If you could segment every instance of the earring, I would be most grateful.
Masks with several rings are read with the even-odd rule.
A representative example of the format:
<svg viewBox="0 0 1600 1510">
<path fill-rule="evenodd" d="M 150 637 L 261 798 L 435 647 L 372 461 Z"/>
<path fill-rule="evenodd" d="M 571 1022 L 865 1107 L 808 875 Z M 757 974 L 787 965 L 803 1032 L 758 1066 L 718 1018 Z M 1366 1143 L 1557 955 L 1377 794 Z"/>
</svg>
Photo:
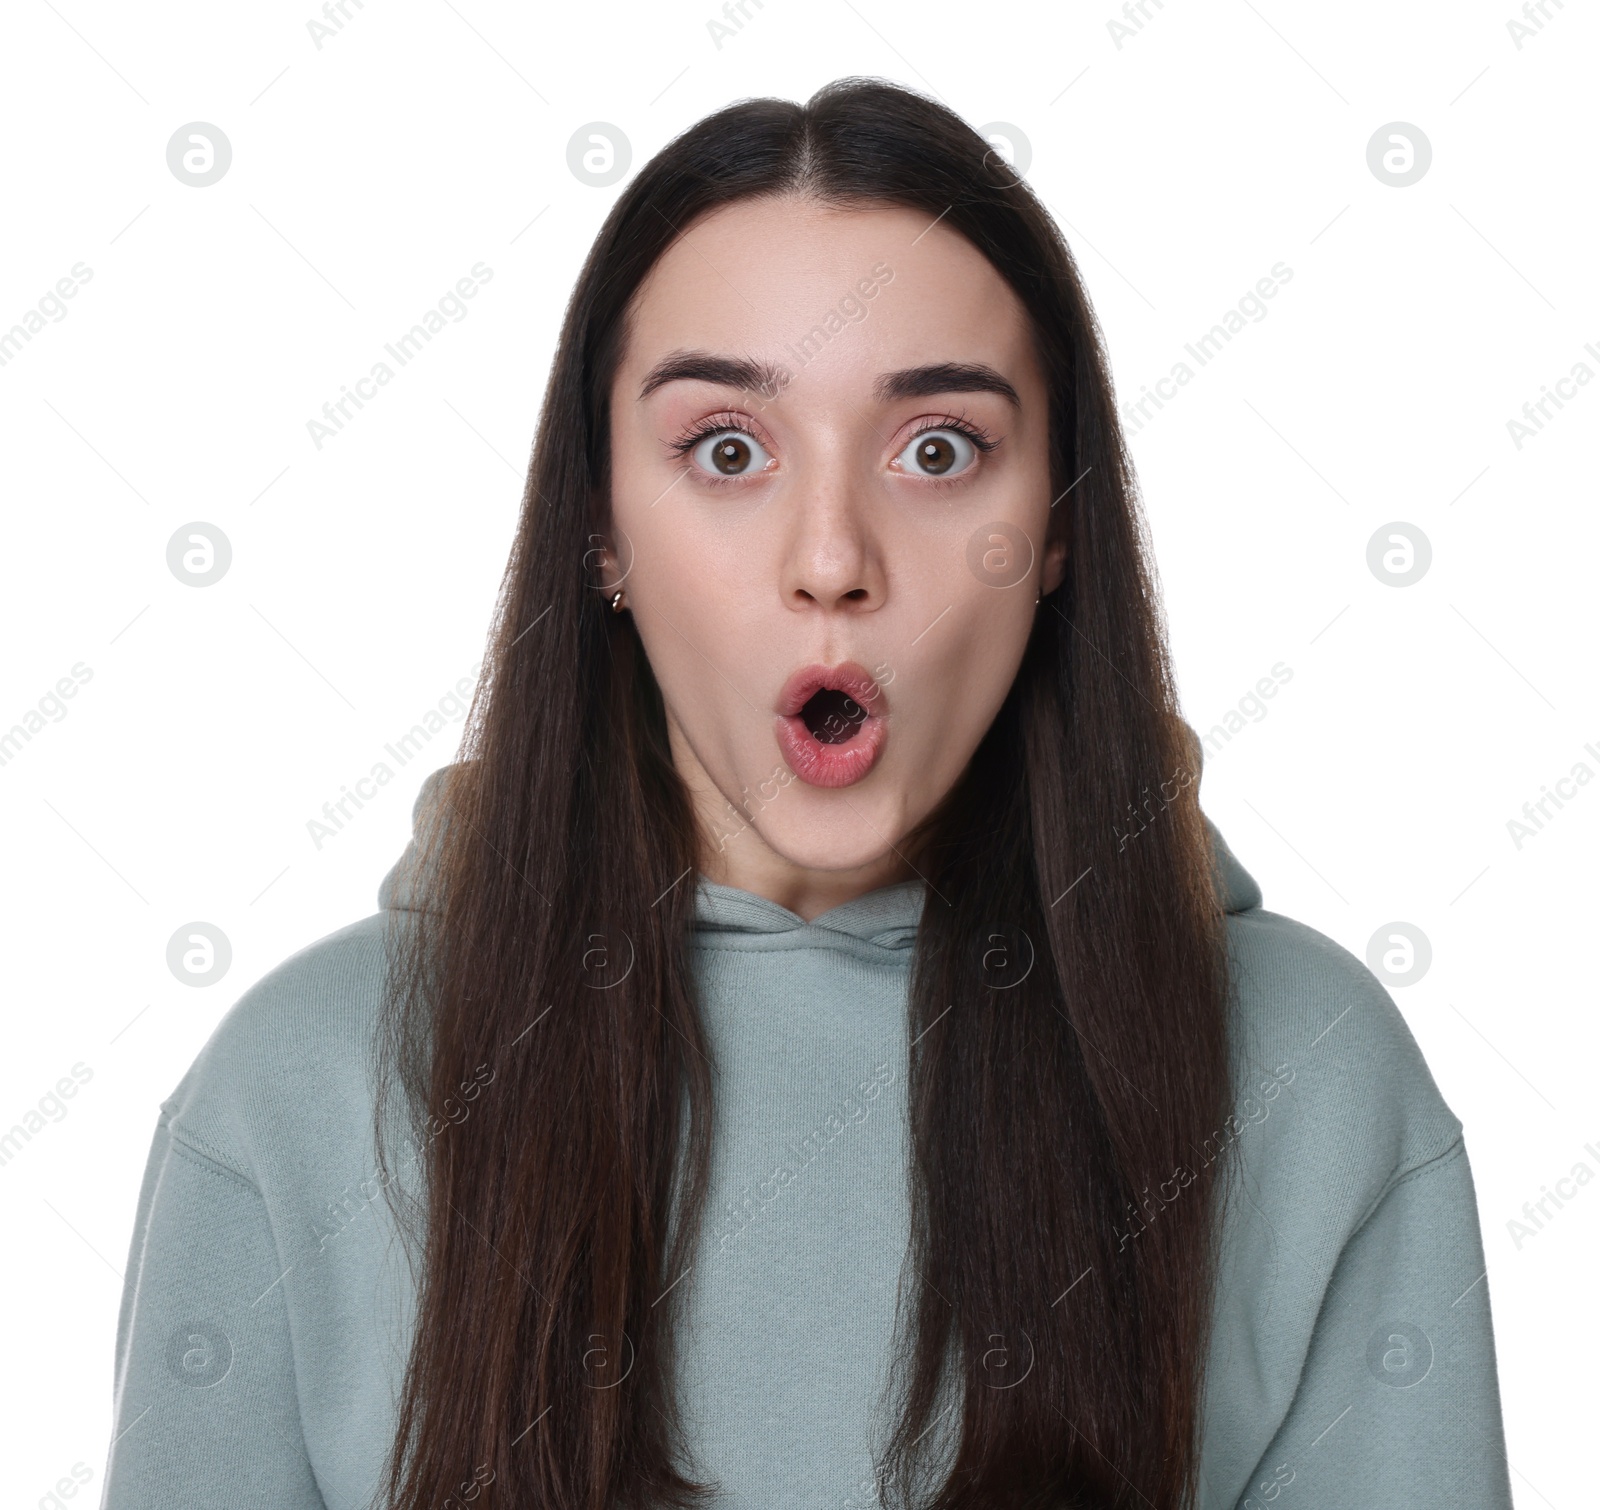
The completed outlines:
<svg viewBox="0 0 1600 1510">
<path fill-rule="evenodd" d="M 623 611 L 624 595 L 624 591 L 620 589 L 614 593 L 610 599 L 610 605 L 613 612 L 619 614 Z"/>
</svg>

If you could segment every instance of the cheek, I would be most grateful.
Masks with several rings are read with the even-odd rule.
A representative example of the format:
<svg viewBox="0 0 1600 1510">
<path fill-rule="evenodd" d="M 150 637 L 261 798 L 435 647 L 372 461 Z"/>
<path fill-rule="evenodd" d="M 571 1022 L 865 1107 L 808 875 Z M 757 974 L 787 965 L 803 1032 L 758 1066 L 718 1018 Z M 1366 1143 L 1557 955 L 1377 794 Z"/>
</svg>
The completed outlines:
<svg viewBox="0 0 1600 1510">
<path fill-rule="evenodd" d="M 902 735 L 901 752 L 913 769 L 946 782 L 962 770 L 989 727 L 1015 679 L 1032 628 L 1035 612 L 1032 590 L 1024 584 L 1011 589 L 990 589 L 968 581 L 964 587 L 952 587 L 940 602 L 927 598 L 926 618 L 931 621 L 949 604 L 942 617 L 901 660 L 894 685 L 896 731 Z"/>
<path fill-rule="evenodd" d="M 627 581 L 628 607 L 668 710 L 707 757 L 738 730 L 749 730 L 752 712 L 770 703 L 775 651 L 773 646 L 774 614 L 760 610 L 768 597 L 743 557 L 729 552 L 725 540 L 709 539 L 669 512 L 670 494 L 652 511 L 647 507 L 617 520 L 633 547 L 633 566 Z"/>
</svg>

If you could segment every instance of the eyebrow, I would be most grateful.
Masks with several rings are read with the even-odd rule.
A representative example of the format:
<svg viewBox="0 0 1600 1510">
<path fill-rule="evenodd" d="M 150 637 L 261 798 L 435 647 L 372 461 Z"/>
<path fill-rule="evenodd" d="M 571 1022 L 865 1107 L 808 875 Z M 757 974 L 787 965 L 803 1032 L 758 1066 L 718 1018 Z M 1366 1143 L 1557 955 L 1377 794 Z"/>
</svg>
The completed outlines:
<svg viewBox="0 0 1600 1510">
<path fill-rule="evenodd" d="M 688 380 L 702 381 L 742 391 L 772 393 L 783 388 L 783 369 L 767 362 L 694 351 L 672 353 L 656 364 L 644 378 L 639 395 L 641 401 L 669 382 Z M 928 364 L 880 374 L 874 384 L 873 395 L 878 402 L 959 392 L 992 392 L 1004 398 L 1012 407 L 1020 409 L 1020 399 L 1014 386 L 998 371 L 984 363 L 945 362 Z"/>
</svg>

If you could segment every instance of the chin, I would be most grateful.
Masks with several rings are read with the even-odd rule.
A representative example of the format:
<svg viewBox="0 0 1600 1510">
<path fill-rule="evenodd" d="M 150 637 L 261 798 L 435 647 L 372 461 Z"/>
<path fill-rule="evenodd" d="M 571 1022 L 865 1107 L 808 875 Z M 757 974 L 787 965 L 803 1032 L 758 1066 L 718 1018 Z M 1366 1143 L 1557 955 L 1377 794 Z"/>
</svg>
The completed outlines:
<svg viewBox="0 0 1600 1510">
<path fill-rule="evenodd" d="M 785 814 L 757 815 L 756 826 L 765 845 L 789 864 L 808 870 L 842 872 L 858 871 L 882 862 L 901 847 L 908 827 L 897 803 L 874 802 L 859 794 L 850 794 L 847 803 L 836 797 L 824 803 L 808 804 L 809 812 L 796 808 Z"/>
</svg>

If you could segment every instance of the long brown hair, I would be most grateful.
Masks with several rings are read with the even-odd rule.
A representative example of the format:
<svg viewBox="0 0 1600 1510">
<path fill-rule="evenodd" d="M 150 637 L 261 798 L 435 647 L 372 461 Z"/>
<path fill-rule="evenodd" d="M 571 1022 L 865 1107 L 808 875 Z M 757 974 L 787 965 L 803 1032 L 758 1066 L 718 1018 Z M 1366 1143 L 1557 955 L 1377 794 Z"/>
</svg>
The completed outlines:
<svg viewBox="0 0 1600 1510">
<path fill-rule="evenodd" d="M 886 1499 L 909 1505 L 926 1480 L 919 1448 L 952 1381 L 963 1413 L 932 1507 L 1184 1505 L 1193 1494 L 1214 1257 L 1214 1166 L 1201 1152 L 1228 1103 L 1225 944 L 1197 791 L 1198 757 L 1179 718 L 1146 539 L 1099 333 L 1071 255 L 1042 204 L 977 133 L 941 105 L 887 82 L 845 79 L 800 105 L 762 98 L 722 109 L 665 146 L 623 190 L 599 233 L 567 307 L 484 671 L 428 852 L 431 910 L 402 915 L 381 1047 L 380 1153 L 389 1104 L 403 1104 L 425 1188 L 401 1211 L 420 1258 L 416 1328 L 383 1495 L 392 1510 L 438 1510 L 476 1482 L 475 1504 L 592 1510 L 701 1503 L 672 1394 L 674 1280 L 693 1262 L 708 1181 L 712 1079 L 690 971 L 697 823 L 668 749 L 661 696 L 630 617 L 611 614 L 596 589 L 592 549 L 609 531 L 609 398 L 634 293 L 668 245 L 707 211 L 749 197 L 801 192 L 838 205 L 909 205 L 963 235 L 989 259 L 1028 310 L 1051 396 L 1052 536 L 1068 543 L 1066 581 L 1043 602 L 1016 682 L 963 776 L 925 829 L 916 856 L 928 884 L 907 1001 L 913 1245 L 901 1294 L 913 1347 L 897 1364 L 901 1403 L 880 1471 Z M 1126 1241 L 1161 1185 L 1160 1217 Z M 1011 976 L 993 973 L 999 935 Z"/>
</svg>

